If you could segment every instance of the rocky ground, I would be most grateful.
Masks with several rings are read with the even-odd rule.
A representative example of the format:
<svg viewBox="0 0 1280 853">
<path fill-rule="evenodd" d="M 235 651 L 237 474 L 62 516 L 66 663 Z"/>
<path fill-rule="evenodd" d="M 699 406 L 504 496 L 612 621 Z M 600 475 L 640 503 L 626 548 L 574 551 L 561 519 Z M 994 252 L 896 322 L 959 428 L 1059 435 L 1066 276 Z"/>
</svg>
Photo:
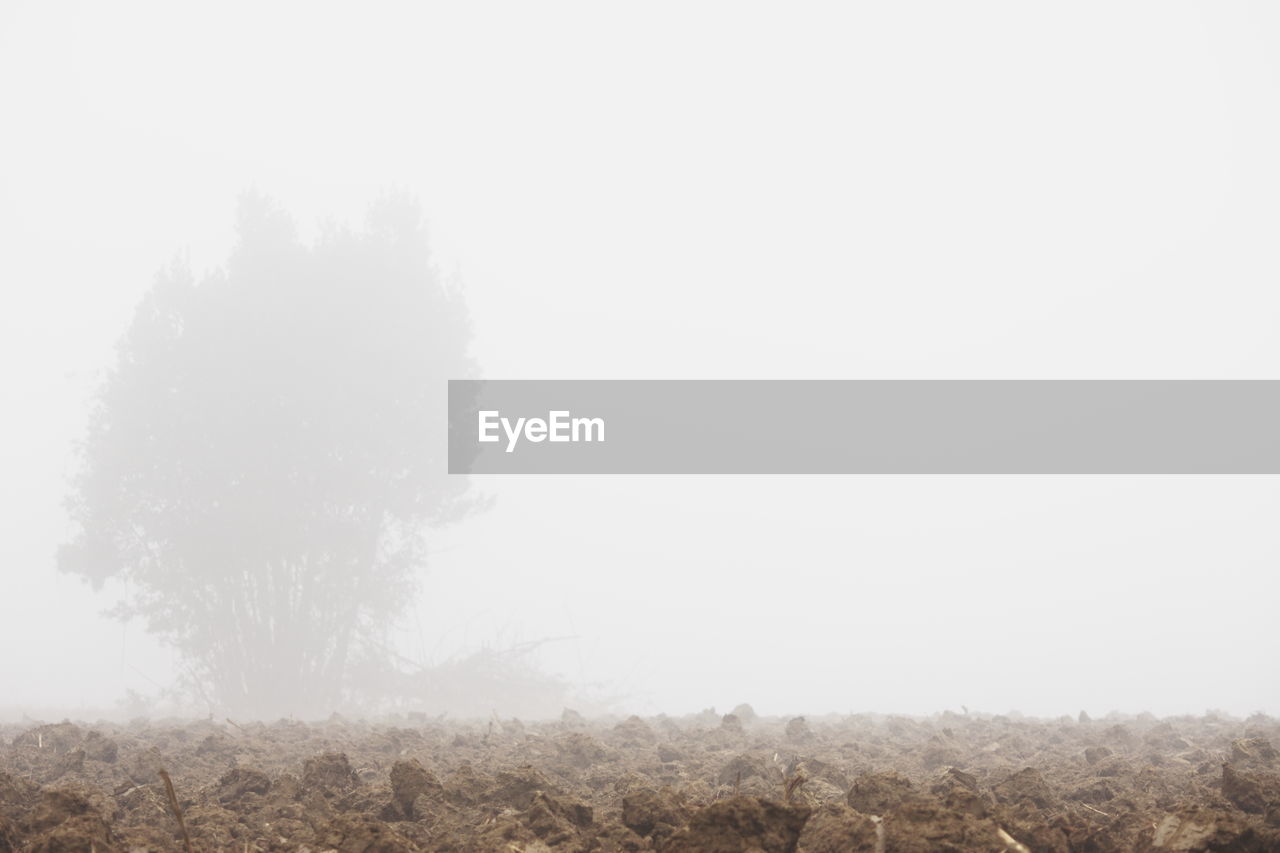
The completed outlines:
<svg viewBox="0 0 1280 853">
<path fill-rule="evenodd" d="M 410 717 L 376 724 L 334 719 L 324 723 L 136 722 L 128 725 L 63 723 L 0 726 L 0 851 L 214 851 L 341 851 L 351 853 L 406 851 L 639 851 L 737 853 L 884 851 L 1280 851 L 1280 721 L 1259 715 L 1242 721 L 1224 716 L 1037 720 L 1007 716 L 944 714 L 926 719 L 869 715 L 760 720 L 744 705 L 728 715 L 589 721 L 568 710 L 559 722 L 528 724 L 515 720 L 461 723 Z"/>
</svg>

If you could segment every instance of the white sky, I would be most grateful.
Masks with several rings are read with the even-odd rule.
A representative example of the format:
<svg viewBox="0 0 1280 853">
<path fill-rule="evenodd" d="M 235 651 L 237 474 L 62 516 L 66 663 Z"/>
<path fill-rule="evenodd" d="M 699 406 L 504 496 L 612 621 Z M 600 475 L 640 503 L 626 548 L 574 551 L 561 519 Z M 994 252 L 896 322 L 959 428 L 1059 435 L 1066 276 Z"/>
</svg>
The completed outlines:
<svg viewBox="0 0 1280 853">
<path fill-rule="evenodd" d="M 144 634 L 98 617 L 103 600 L 53 569 L 72 442 L 83 431 L 86 400 L 153 273 L 180 251 L 200 270 L 219 264 L 229 249 L 235 198 L 248 187 L 268 192 L 309 227 L 326 218 L 355 221 L 383 188 L 409 188 L 424 201 L 444 264 L 459 280 L 473 311 L 483 372 L 493 378 L 1280 378 L 1280 163 L 1279 8 L 1271 3 L 574 4 L 0 3 L 0 365 L 4 411 L 0 466 L 0 707 L 102 705 L 169 679 L 169 662 Z M 680 712 L 750 701 L 763 711 L 1014 709 L 1046 715 L 1079 710 L 1280 712 L 1276 618 L 1280 483 L 1270 478 L 716 478 L 517 479 L 484 480 L 497 508 L 439 536 L 422 603 L 402 631 L 411 654 L 443 654 L 481 641 L 575 635 L 546 649 L 546 666 L 623 695 L 636 710 Z"/>
</svg>

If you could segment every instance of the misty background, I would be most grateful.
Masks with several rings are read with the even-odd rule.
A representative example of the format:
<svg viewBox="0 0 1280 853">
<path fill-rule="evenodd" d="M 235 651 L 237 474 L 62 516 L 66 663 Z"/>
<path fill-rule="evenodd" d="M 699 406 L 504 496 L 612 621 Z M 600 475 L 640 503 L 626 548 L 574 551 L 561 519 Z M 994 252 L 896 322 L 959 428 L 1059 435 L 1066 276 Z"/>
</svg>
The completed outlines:
<svg viewBox="0 0 1280 853">
<path fill-rule="evenodd" d="M 100 615 L 112 600 L 55 569 L 55 552 L 71 533 L 63 505 L 91 404 L 139 301 L 176 255 L 199 276 L 224 264 L 233 247 L 237 199 L 251 189 L 273 198 L 312 240 L 330 223 L 357 223 L 385 191 L 409 192 L 422 203 L 440 272 L 458 287 L 473 320 L 472 357 L 488 378 L 1279 378 L 1280 91 L 1277 82 L 1280 9 L 1260 3 L 1081 3 L 1055 9 L 1016 3 L 753 6 L 219 4 L 6 4 L 0 6 L 0 275 L 7 299 L 0 321 L 5 423 L 0 449 L 0 714 L 113 707 L 130 690 L 149 696 L 174 683 L 176 660 L 142 628 Z M 677 713 L 750 701 L 759 712 L 1019 710 L 1025 713 L 1271 711 L 1280 706 L 1275 615 L 1280 487 L 1274 478 L 564 478 L 478 478 L 493 507 L 431 535 L 419 598 L 393 628 L 399 653 L 423 664 L 539 639 L 538 663 L 588 695 L 632 711 Z"/>
</svg>

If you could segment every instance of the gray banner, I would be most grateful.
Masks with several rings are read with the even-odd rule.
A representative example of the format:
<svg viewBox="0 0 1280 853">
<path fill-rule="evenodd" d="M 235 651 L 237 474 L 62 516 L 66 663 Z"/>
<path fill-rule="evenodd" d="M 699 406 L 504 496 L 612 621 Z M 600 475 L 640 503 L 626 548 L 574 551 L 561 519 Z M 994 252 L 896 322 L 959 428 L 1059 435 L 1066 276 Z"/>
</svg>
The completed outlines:
<svg viewBox="0 0 1280 853">
<path fill-rule="evenodd" d="M 1212 381 L 980 381 L 460 380 L 449 382 L 449 472 L 459 474 L 1280 474 L 1280 380 Z"/>
</svg>

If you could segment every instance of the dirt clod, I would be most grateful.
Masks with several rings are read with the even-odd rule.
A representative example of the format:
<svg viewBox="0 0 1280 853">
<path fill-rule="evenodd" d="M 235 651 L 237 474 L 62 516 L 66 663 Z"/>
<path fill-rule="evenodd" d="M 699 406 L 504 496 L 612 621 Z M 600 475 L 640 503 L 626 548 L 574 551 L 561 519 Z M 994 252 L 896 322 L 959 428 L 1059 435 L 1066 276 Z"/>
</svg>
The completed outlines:
<svg viewBox="0 0 1280 853">
<path fill-rule="evenodd" d="M 847 804 L 862 814 L 879 816 L 917 796 L 916 789 L 909 779 L 896 772 L 865 774 L 855 780 L 847 796 Z"/>
<path fill-rule="evenodd" d="M 432 798 L 443 794 L 443 786 L 437 778 L 423 767 L 417 759 L 396 761 L 390 772 L 390 782 L 396 801 L 407 818 L 413 818 L 415 801 L 421 796 Z"/>
<path fill-rule="evenodd" d="M 688 825 L 671 836 L 659 849 L 663 853 L 791 853 L 796 851 L 800 835 L 811 811 L 803 807 L 788 807 L 760 798 L 736 797 L 715 803 L 695 813 L 690 819 Z"/>
<path fill-rule="evenodd" d="M 347 754 L 331 752 L 306 760 L 303 770 L 302 782 L 305 787 L 326 793 L 347 792 L 359 784 L 359 779 L 349 762 Z"/>
<path fill-rule="evenodd" d="M 661 838 L 668 836 L 687 821 L 689 813 L 682 800 L 669 788 L 665 787 L 659 790 L 643 789 L 625 796 L 622 801 L 621 818 L 623 824 L 641 836 Z"/>
</svg>

